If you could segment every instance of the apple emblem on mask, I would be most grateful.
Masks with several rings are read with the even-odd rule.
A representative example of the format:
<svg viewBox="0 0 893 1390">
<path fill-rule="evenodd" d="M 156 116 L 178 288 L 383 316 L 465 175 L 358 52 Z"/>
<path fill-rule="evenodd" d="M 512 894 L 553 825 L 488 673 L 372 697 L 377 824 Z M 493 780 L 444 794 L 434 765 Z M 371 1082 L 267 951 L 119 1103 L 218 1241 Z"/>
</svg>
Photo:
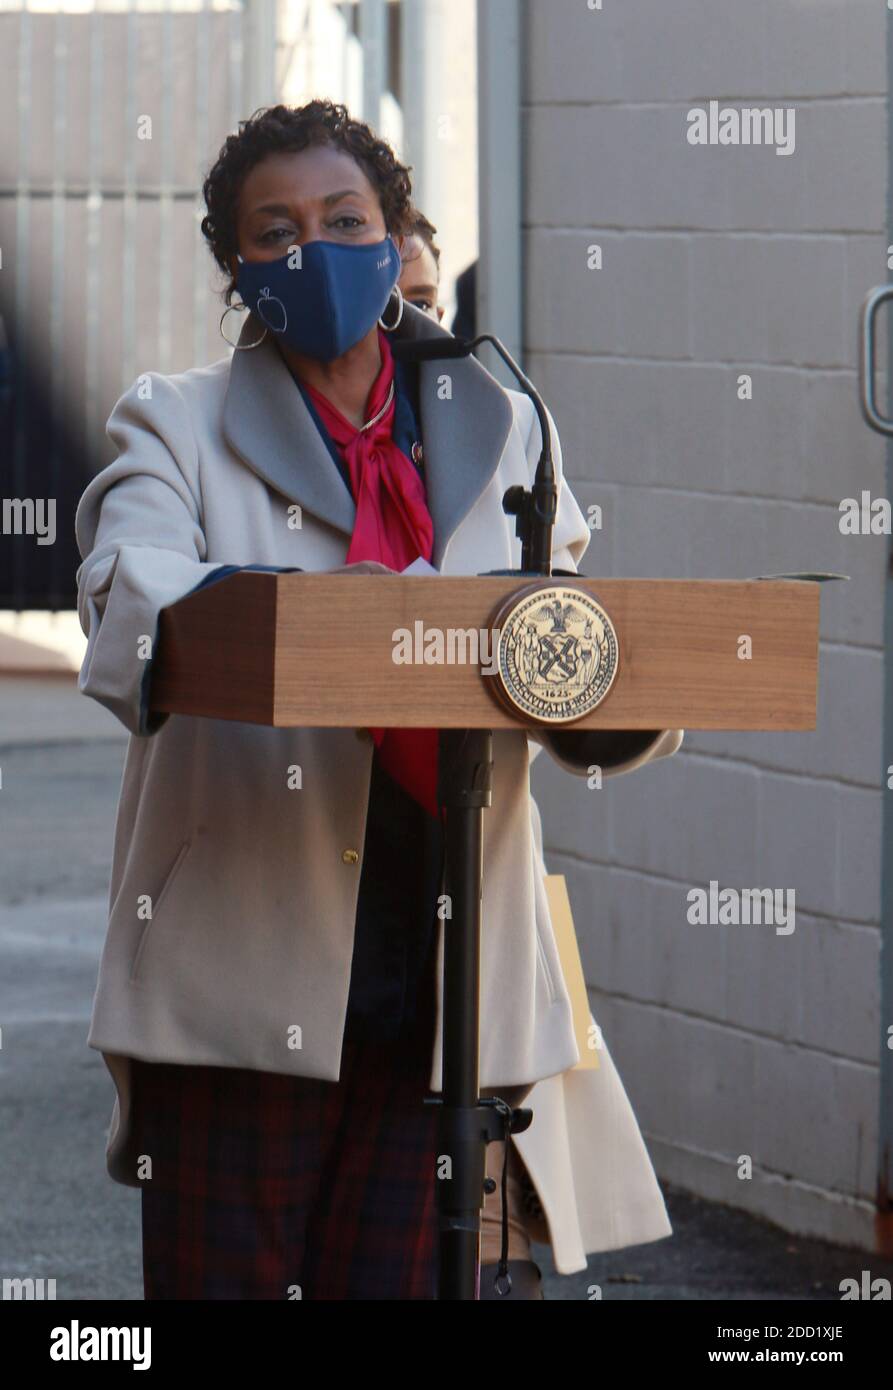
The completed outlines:
<svg viewBox="0 0 893 1390">
<path fill-rule="evenodd" d="M 270 295 L 269 287 L 263 287 L 260 292 L 256 308 L 257 315 L 273 333 L 283 333 L 287 325 L 287 316 L 285 307 L 282 301 L 277 297 Z"/>
</svg>

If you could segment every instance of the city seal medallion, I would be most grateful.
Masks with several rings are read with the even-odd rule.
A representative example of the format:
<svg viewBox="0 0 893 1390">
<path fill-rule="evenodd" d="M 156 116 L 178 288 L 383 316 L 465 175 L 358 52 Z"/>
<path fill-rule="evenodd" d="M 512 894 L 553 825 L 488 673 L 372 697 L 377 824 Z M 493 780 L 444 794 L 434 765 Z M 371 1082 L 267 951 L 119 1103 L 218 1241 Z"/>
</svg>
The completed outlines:
<svg viewBox="0 0 893 1390">
<path fill-rule="evenodd" d="M 579 719 L 594 710 L 608 695 L 618 670 L 619 647 L 616 631 L 606 611 L 586 590 L 571 583 L 542 581 L 513 594 L 495 613 L 491 624 L 497 631 L 492 669 L 485 678 L 495 698 L 512 712 L 544 724 L 565 724 Z"/>
</svg>

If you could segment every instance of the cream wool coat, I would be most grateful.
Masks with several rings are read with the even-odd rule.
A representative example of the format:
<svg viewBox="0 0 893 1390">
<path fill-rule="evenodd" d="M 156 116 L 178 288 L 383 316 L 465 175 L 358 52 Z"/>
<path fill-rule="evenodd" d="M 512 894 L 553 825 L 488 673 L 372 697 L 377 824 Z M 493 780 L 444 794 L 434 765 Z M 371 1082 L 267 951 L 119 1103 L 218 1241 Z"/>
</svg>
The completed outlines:
<svg viewBox="0 0 893 1390">
<path fill-rule="evenodd" d="M 557 1272 L 566 1275 L 586 1268 L 588 1254 L 645 1243 L 673 1234 L 661 1193 L 633 1111 L 606 1043 L 602 1038 L 597 1069 L 570 1070 L 538 1082 L 522 1103 L 534 1112 L 530 1128 L 512 1138 L 537 1191 L 544 1215 L 541 1221 L 527 1213 L 525 1225 L 530 1239 L 551 1244 Z M 545 876 L 540 813 L 535 799 L 530 800 L 535 851 Z M 532 753 L 532 761 L 542 750 L 537 746 Z"/>
<path fill-rule="evenodd" d="M 338 1080 L 373 750 L 369 736 L 350 729 L 274 728 L 176 715 L 147 718 L 145 638 L 155 639 L 160 609 L 179 600 L 220 564 L 293 566 L 323 572 L 345 564 L 356 507 L 269 335 L 260 346 L 183 373 L 142 375 L 118 401 L 107 424 L 118 457 L 89 483 L 77 510 L 79 616 L 88 641 L 79 689 L 111 710 L 130 732 L 116 825 L 107 930 L 87 1042 L 102 1053 L 118 1090 L 107 1142 L 107 1171 L 118 1182 L 139 1187 L 130 1126 L 129 1058 L 268 1070 Z M 481 1086 L 500 1087 L 560 1077 L 578 1060 L 570 1003 L 559 964 L 531 815 L 528 738 L 522 730 L 494 730 L 493 805 L 485 814 L 481 1005 Z M 528 398 L 503 389 L 475 358 L 420 366 L 420 407 L 428 504 L 434 521 L 434 567 L 455 576 L 520 565 L 520 544 L 500 502 L 510 484 L 529 485 L 539 452 L 539 428 Z M 531 1171 L 541 1185 L 559 1269 L 580 1268 L 580 1253 L 605 1231 L 605 1207 L 649 1197 L 631 1231 L 640 1242 L 667 1234 L 664 1207 L 633 1117 L 616 1088 L 588 1108 L 591 1124 L 619 1123 L 613 1142 L 624 1179 L 610 1190 L 590 1160 L 609 1137 L 568 1121 L 568 1101 L 591 1086 L 578 1071 L 552 1091 L 550 1129 L 538 1124 Z M 553 565 L 574 571 L 589 541 L 588 526 L 568 486 L 561 483 L 554 539 Z M 626 771 L 677 750 L 682 731 L 664 731 L 641 756 L 605 771 Z M 427 316 L 407 305 L 397 336 L 450 336 Z M 429 1086 L 441 1088 L 442 998 L 438 969 L 437 1023 Z M 240 342 L 254 342 L 262 326 L 250 315 Z M 288 769 L 302 767 L 302 789 L 289 790 Z"/>
</svg>

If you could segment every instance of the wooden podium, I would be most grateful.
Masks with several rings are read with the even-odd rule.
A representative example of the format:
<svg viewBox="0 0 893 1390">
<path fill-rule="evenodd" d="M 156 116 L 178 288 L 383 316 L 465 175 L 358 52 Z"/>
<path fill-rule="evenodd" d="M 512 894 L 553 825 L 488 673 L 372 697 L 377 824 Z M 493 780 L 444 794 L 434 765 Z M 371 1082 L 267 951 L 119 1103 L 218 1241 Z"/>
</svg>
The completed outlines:
<svg viewBox="0 0 893 1390">
<path fill-rule="evenodd" d="M 197 591 L 162 611 L 151 693 L 152 710 L 284 726 L 490 728 L 523 727 L 524 723 L 499 707 L 488 692 L 478 664 L 394 664 L 394 631 L 447 630 L 486 631 L 498 603 L 540 576 L 474 577 L 276 573 L 243 570 Z M 554 577 L 554 583 L 569 582 L 596 597 L 612 617 L 620 641 L 618 672 L 610 693 L 594 711 L 566 727 L 613 729 L 809 730 L 815 727 L 817 697 L 819 586 L 797 580 L 600 580 Z M 751 659 L 739 656 L 741 637 L 750 637 Z"/>
<path fill-rule="evenodd" d="M 442 1098 L 437 1156 L 450 1155 L 453 1176 L 438 1183 L 440 1222 L 440 1299 L 473 1299 L 478 1296 L 480 1212 L 484 1196 L 486 1143 L 527 1128 L 532 1114 L 479 1095 L 479 983 L 483 811 L 490 803 L 493 728 L 807 730 L 816 727 L 819 585 L 796 579 L 728 581 L 582 579 L 559 572 L 550 577 L 526 572 L 478 576 L 294 573 L 244 569 L 198 589 L 161 612 L 149 703 L 154 712 L 229 719 L 279 727 L 428 727 L 440 729 L 440 795 L 445 852 L 445 887 L 452 909 L 444 944 Z M 617 674 L 601 703 L 581 718 L 559 726 L 517 716 L 493 697 L 479 659 L 425 663 L 426 633 L 488 633 L 500 604 L 534 585 L 568 585 L 583 590 L 602 606 L 616 629 Z M 395 633 L 411 634 L 413 660 L 395 663 Z"/>
</svg>

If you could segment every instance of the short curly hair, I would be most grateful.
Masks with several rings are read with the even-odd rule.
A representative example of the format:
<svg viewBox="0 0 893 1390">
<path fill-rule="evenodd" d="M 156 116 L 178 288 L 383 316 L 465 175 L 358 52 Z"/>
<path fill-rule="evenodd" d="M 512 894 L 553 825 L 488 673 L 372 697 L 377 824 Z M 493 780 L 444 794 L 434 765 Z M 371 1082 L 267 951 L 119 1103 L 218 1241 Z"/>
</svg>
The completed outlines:
<svg viewBox="0 0 893 1390">
<path fill-rule="evenodd" d="M 260 108 L 239 123 L 237 132 L 228 135 L 202 186 L 207 212 L 199 225 L 217 263 L 229 279 L 225 292 L 225 302 L 230 305 L 236 285 L 231 276 L 229 260 L 237 251 L 236 212 L 240 190 L 248 172 L 271 153 L 300 151 L 311 146 L 330 144 L 355 158 L 377 192 L 389 235 L 410 234 L 416 214 L 411 199 L 410 167 L 399 162 L 391 146 L 362 121 L 352 118 L 344 105 L 317 98 L 298 108 L 281 104 Z"/>
<path fill-rule="evenodd" d="M 423 213 L 417 208 L 413 208 L 410 235 L 423 243 L 431 252 L 439 272 L 441 256 L 441 250 L 435 241 L 437 229 Z M 402 258 L 406 262 L 416 259 L 421 253 L 420 249 L 415 255 L 405 253 Z"/>
</svg>

